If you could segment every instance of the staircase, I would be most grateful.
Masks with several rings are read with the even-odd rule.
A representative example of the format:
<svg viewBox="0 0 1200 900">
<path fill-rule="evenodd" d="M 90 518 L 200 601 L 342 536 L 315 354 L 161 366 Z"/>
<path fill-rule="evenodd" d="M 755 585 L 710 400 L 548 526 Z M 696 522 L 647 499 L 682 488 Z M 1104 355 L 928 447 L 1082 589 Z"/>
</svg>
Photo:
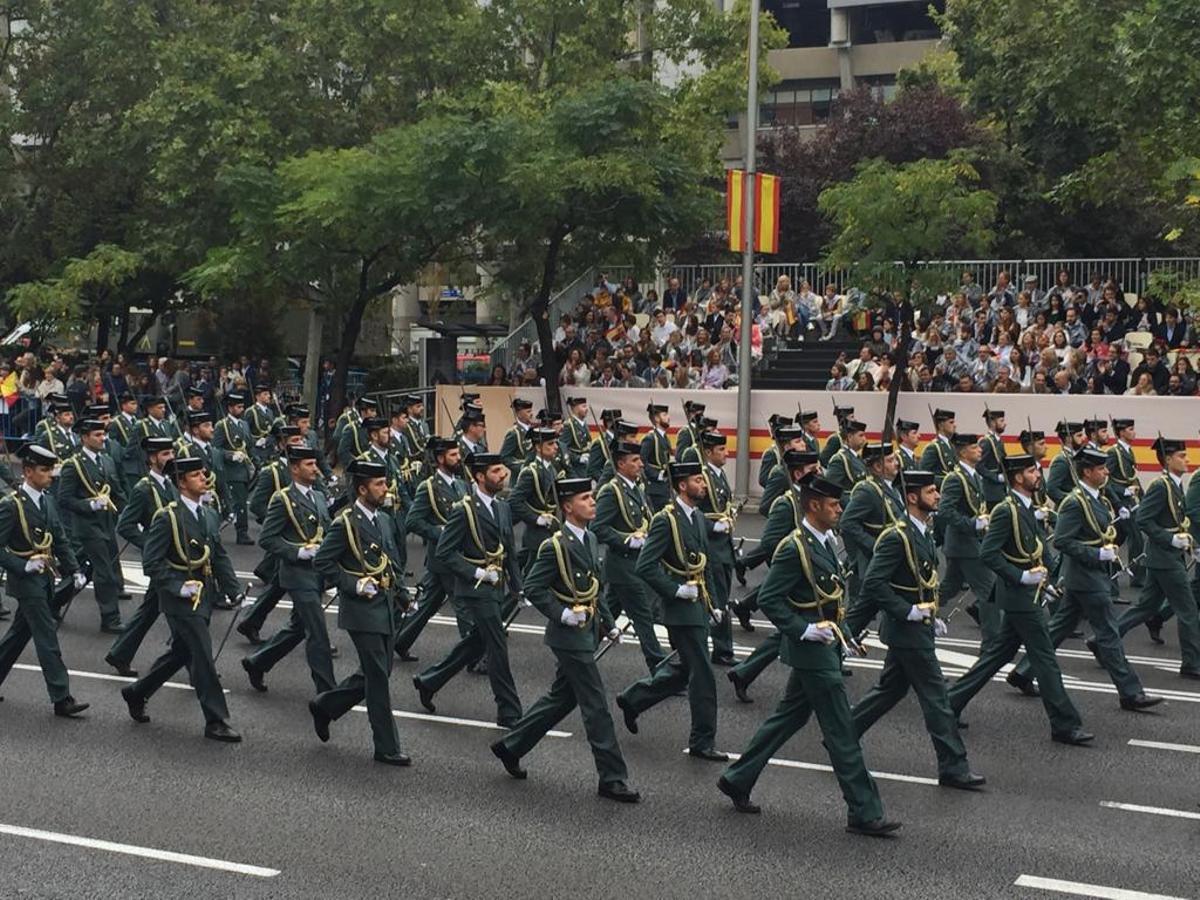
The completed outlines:
<svg viewBox="0 0 1200 900">
<path fill-rule="evenodd" d="M 753 375 L 752 387 L 757 389 L 796 390 L 823 390 L 830 377 L 830 369 L 841 353 L 845 353 L 847 361 L 856 358 L 862 345 L 862 339 L 847 336 L 845 331 L 841 331 L 836 339 L 829 341 L 819 341 L 819 332 L 814 330 L 808 334 L 806 341 L 802 343 L 793 342 L 779 350 L 777 354 L 760 373 Z"/>
</svg>

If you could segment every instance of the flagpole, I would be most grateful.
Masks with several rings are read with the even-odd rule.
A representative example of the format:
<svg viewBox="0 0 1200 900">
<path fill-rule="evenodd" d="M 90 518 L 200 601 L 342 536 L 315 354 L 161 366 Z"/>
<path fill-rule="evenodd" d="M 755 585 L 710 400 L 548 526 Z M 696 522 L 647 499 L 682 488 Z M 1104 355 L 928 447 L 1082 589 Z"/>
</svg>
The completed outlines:
<svg viewBox="0 0 1200 900">
<path fill-rule="evenodd" d="M 751 0 L 748 57 L 745 169 L 743 188 L 744 215 L 743 284 L 741 303 L 741 325 L 739 345 L 739 373 L 737 407 L 738 416 L 735 493 L 741 500 L 749 494 L 750 471 L 751 373 L 752 366 L 751 335 L 754 319 L 754 302 L 756 291 L 754 284 L 754 226 L 756 214 L 756 142 L 758 122 L 757 82 L 759 51 L 759 0 Z"/>
</svg>

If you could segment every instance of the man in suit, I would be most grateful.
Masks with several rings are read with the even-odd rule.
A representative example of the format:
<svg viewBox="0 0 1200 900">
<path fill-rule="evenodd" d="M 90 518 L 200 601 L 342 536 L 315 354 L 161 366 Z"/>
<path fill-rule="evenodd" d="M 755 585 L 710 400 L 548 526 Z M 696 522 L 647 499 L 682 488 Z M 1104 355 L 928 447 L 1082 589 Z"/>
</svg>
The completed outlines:
<svg viewBox="0 0 1200 900">
<path fill-rule="evenodd" d="M 487 656 L 487 671 L 497 708 L 497 724 L 510 728 L 521 716 L 521 705 L 508 661 L 506 622 L 516 610 L 522 582 L 516 554 L 512 512 L 507 502 L 499 498 L 509 475 L 499 454 L 477 453 L 465 460 L 473 482 L 469 493 L 457 503 L 439 539 L 435 555 L 439 565 L 453 574 L 455 603 L 472 627 L 443 660 L 412 678 L 423 708 L 436 713 L 432 698 L 457 672 Z"/>
<path fill-rule="evenodd" d="M 553 652 L 557 663 L 555 679 L 548 693 L 534 704 L 503 738 L 490 746 L 509 774 L 518 780 L 528 777 L 519 762 L 546 734 L 578 705 L 599 778 L 598 795 L 620 802 L 636 803 L 641 796 L 626 786 L 628 776 L 609 711 L 604 685 L 594 656 L 603 633 L 612 642 L 621 636 L 602 600 L 598 541 L 588 529 L 597 512 L 590 479 L 561 479 L 556 486 L 558 512 L 564 527 L 540 545 L 525 585 L 526 596 L 548 620 L 543 641 Z"/>
<path fill-rule="evenodd" d="M 530 460 L 533 454 L 533 448 L 530 440 L 529 433 L 533 426 L 533 402 L 519 397 L 513 399 L 512 406 L 515 417 L 514 425 L 506 432 L 499 452 L 510 472 L 510 478 L 514 484 L 521 470 Z"/>
<path fill-rule="evenodd" d="M 247 507 L 248 495 L 254 464 L 250 454 L 251 438 L 243 417 L 245 406 L 245 397 L 237 393 L 228 393 L 225 398 L 227 414 L 215 423 L 213 440 L 214 456 L 220 456 L 220 463 L 231 507 L 229 511 L 234 516 L 237 545 L 252 545 L 253 541 L 249 536 Z"/>
<path fill-rule="evenodd" d="M 73 717 L 87 709 L 89 704 L 76 701 L 70 692 L 68 671 L 63 661 L 57 637 L 58 618 L 64 614 L 59 606 L 71 598 L 69 593 L 55 593 L 56 577 L 72 578 L 77 591 L 86 579 L 77 572 L 76 560 L 49 491 L 55 469 L 60 463 L 59 457 L 50 449 L 31 443 L 21 453 L 23 480 L 14 492 L 0 501 L 0 566 L 7 575 L 8 592 L 17 601 L 18 607 L 7 632 L 0 642 L 0 685 L 5 679 L 31 639 L 56 716 Z"/>
<path fill-rule="evenodd" d="M 228 725 L 229 713 L 213 659 L 209 627 L 214 597 L 219 591 L 238 605 L 243 597 L 229 557 L 220 540 L 218 516 L 200 502 L 207 485 L 203 461 L 196 457 L 172 460 L 167 469 L 181 497 L 154 516 L 143 548 L 143 570 L 155 589 L 172 638 L 167 650 L 138 681 L 120 691 L 132 718 L 139 723 L 150 722 L 145 706 L 154 693 L 181 668 L 187 666 L 190 681 L 199 700 L 206 723 L 204 737 L 222 742 L 241 742 L 241 736 Z"/>
<path fill-rule="evenodd" d="M 380 513 L 388 488 L 385 467 L 375 461 L 360 458 L 351 461 L 345 469 L 355 501 L 334 519 L 311 560 L 313 574 L 296 571 L 296 579 L 307 584 L 305 591 L 320 583 L 315 576 L 337 586 L 338 626 L 349 633 L 359 659 L 359 669 L 330 689 L 318 693 L 308 704 L 316 734 L 323 743 L 330 739 L 330 724 L 364 701 L 373 737 L 374 761 L 393 766 L 410 766 L 411 758 L 401 749 L 390 698 L 388 679 L 391 671 L 396 624 L 395 593 L 404 590 L 401 571 L 392 564 L 403 537 L 395 532 L 392 518 Z M 319 640 L 309 633 L 310 653 Z M 306 620 L 314 614 L 310 608 Z"/>
<path fill-rule="evenodd" d="M 581 396 L 567 398 L 567 406 L 570 413 L 561 436 L 561 452 L 567 471 L 572 478 L 581 478 L 586 476 L 590 459 L 589 448 L 591 437 L 587 420 L 588 408 L 587 399 Z"/>
<path fill-rule="evenodd" d="M 531 441 L 533 448 L 533 460 L 522 468 L 508 501 L 514 518 L 525 526 L 520 550 L 518 554 L 518 563 L 523 574 L 527 573 L 542 542 L 558 530 L 557 507 L 554 491 L 557 475 L 554 461 L 560 452 L 559 438 L 552 429 L 537 428 L 531 430 Z"/>
<path fill-rule="evenodd" d="M 657 512 L 663 508 L 670 502 L 671 488 L 668 482 L 668 464 L 672 458 L 672 450 L 668 434 L 670 419 L 668 407 L 662 404 L 651 403 L 646 407 L 652 430 L 641 441 L 641 454 L 644 464 L 644 477 L 646 481 L 646 495 L 652 509 Z"/>
<path fill-rule="evenodd" d="M 174 445 L 170 438 L 162 437 L 142 438 L 142 448 L 147 460 L 148 473 L 135 483 L 117 519 L 116 533 L 141 552 L 154 516 L 168 504 L 179 499 L 174 483 L 165 473 L 166 465 L 174 459 Z M 139 673 L 130 667 L 135 654 L 160 614 L 157 587 L 152 582 L 146 589 L 142 603 L 129 619 L 105 656 L 105 661 L 121 675 L 136 678 Z"/>
<path fill-rule="evenodd" d="M 715 681 L 708 653 L 708 633 L 714 618 L 712 574 L 708 571 L 708 529 L 700 506 L 707 490 L 701 463 L 670 463 L 668 473 L 676 498 L 654 515 L 634 571 L 657 593 L 663 604 L 663 620 L 678 657 L 665 659 L 645 678 L 628 687 L 616 698 L 629 732 L 638 733 L 638 716 L 686 687 L 691 711 L 691 727 L 687 751 L 693 758 L 723 762 L 728 756 L 715 749 L 717 710 Z"/>
<path fill-rule="evenodd" d="M 867 477 L 867 469 L 861 457 L 861 452 L 867 441 L 865 423 L 852 419 L 848 419 L 842 424 L 843 444 L 825 466 L 825 478 L 840 486 L 845 491 L 849 491 L 860 481 Z"/>
<path fill-rule="evenodd" d="M 877 787 L 867 769 L 859 742 L 855 737 L 849 701 L 844 686 L 838 645 L 844 637 L 837 624 L 842 618 L 845 573 L 835 552 L 833 532 L 840 517 L 842 488 L 818 475 L 801 484 L 802 525 L 779 545 L 760 591 L 760 606 L 782 634 L 781 659 L 791 670 L 785 694 L 773 714 L 761 725 L 738 760 L 727 768 L 716 784 L 741 813 L 755 814 L 761 809 L 749 799 L 755 783 L 771 757 L 816 713 L 828 753 L 848 807 L 847 831 L 872 836 L 884 836 L 897 830 L 901 823 L 885 820 Z"/>
<path fill-rule="evenodd" d="M 984 495 L 989 509 L 1004 498 L 1007 492 L 1007 481 L 1003 464 L 1006 454 L 1003 438 L 1006 423 L 1005 412 L 1001 410 L 987 409 L 984 414 L 986 430 L 981 442 L 982 452 L 978 467 L 979 474 L 983 480 Z"/>
<path fill-rule="evenodd" d="M 995 577 L 993 571 L 980 560 L 980 548 L 983 536 L 988 526 L 988 511 L 981 477 L 976 469 L 982 453 L 978 435 L 954 433 L 953 442 L 958 462 L 943 476 L 938 516 L 945 526 L 944 549 L 947 565 L 941 582 L 940 595 L 944 603 L 949 604 L 965 586 L 973 591 L 976 605 L 971 617 L 977 618 L 985 641 L 995 638 L 1000 631 L 1000 615 L 995 603 L 990 600 Z"/>
<path fill-rule="evenodd" d="M 935 409 L 933 413 L 933 421 L 935 433 L 934 439 L 927 444 L 920 458 L 920 470 L 932 471 L 939 480 L 955 466 L 957 455 L 951 440 L 956 432 L 956 415 L 953 410 L 943 409 Z"/>
<path fill-rule="evenodd" d="M 910 686 L 916 695 L 937 757 L 939 784 L 956 789 L 974 790 L 982 787 L 986 780 L 969 769 L 967 755 L 947 694 L 946 682 L 936 656 L 935 637 L 948 633 L 945 621 L 938 617 L 938 556 L 932 533 L 932 517 L 941 496 L 933 473 L 910 469 L 904 480 L 905 507 L 900 517 L 887 526 L 878 538 L 863 578 L 862 596 L 871 598 L 883 612 L 880 636 L 888 648 L 879 680 L 852 709 L 855 734 L 859 738 L 907 694 Z"/>
<path fill-rule="evenodd" d="M 898 440 L 898 458 L 900 471 L 905 472 L 919 468 L 920 464 L 916 452 L 920 439 L 919 423 L 902 419 L 896 419 L 896 433 Z M 931 515 L 930 520 L 931 528 L 933 519 Z"/>
<path fill-rule="evenodd" d="M 57 499 L 59 505 L 68 510 L 71 518 L 74 549 L 91 563 L 94 595 L 99 608 L 101 632 L 108 634 L 120 634 L 123 627 L 118 601 L 121 585 L 118 569 L 118 546 L 116 540 L 116 519 L 125 502 L 125 496 L 115 464 L 103 450 L 106 435 L 103 423 L 89 418 L 77 422 L 75 428 L 81 439 L 81 450 L 63 464 Z"/>
</svg>

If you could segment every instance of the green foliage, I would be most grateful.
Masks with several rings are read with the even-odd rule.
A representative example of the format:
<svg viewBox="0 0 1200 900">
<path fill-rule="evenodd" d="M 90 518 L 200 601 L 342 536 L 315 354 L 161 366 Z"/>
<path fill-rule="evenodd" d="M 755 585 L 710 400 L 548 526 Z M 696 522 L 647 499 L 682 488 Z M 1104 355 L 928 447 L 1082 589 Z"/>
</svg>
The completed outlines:
<svg viewBox="0 0 1200 900">
<path fill-rule="evenodd" d="M 64 325 L 80 324 L 103 308 L 108 297 L 137 274 L 143 264 L 142 256 L 112 245 L 102 244 L 84 258 L 68 260 L 60 275 L 46 280 L 20 284 L 9 291 L 7 297 L 10 310 L 17 318 Z"/>
<path fill-rule="evenodd" d="M 419 366 L 412 360 L 390 359 L 382 361 L 368 370 L 364 382 L 364 392 L 370 393 L 401 390 L 418 386 L 419 376 Z"/>
</svg>

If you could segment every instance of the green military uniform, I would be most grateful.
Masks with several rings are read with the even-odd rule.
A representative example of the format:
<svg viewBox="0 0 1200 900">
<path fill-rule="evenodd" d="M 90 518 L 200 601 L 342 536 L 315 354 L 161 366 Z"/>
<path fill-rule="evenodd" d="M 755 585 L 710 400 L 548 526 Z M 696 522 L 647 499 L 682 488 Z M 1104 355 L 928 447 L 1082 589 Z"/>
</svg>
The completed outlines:
<svg viewBox="0 0 1200 900">
<path fill-rule="evenodd" d="M 550 730 L 578 706 L 602 787 L 627 780 L 627 771 L 616 736 L 601 675 L 594 657 L 602 633 L 613 626 L 601 599 L 599 550 L 595 534 L 567 525 L 539 547 L 524 586 L 527 598 L 548 618 L 543 641 L 557 659 L 555 678 L 548 693 L 535 702 L 499 743 L 517 760 L 527 754 Z M 585 608 L 588 618 L 583 626 L 567 626 L 561 621 L 564 609 Z"/>
<path fill-rule="evenodd" d="M 243 420 L 226 415 L 215 424 L 213 440 L 214 460 L 218 455 L 221 459 L 218 478 L 223 477 L 230 503 L 228 510 L 234 517 L 238 543 L 250 543 L 248 528 L 247 501 L 253 466 L 249 449 L 251 442 L 249 431 Z"/>
<path fill-rule="evenodd" d="M 904 500 L 893 486 L 880 477 L 872 475 L 855 485 L 839 522 L 839 527 L 854 575 L 853 584 L 847 617 L 848 634 L 857 635 L 873 621 L 880 607 L 878 595 L 864 589 L 866 574 L 878 538 L 885 528 L 899 521 L 904 521 L 907 515 Z"/>
<path fill-rule="evenodd" d="M 1137 473 L 1136 461 L 1131 447 L 1119 439 L 1107 450 L 1109 479 L 1105 489 L 1116 510 L 1123 506 L 1132 510 L 1138 504 L 1141 494 L 1141 488 Z M 1141 529 L 1133 522 L 1126 521 L 1117 525 L 1125 538 L 1130 569 L 1133 574 L 1131 586 L 1142 587 L 1145 581 L 1145 569 L 1139 559 L 1146 549 Z"/>
<path fill-rule="evenodd" d="M 844 444 L 844 438 L 840 428 L 837 433 L 832 434 L 827 441 L 824 447 L 819 452 L 819 458 L 822 468 L 828 468 L 833 456 L 841 450 Z"/>
<path fill-rule="evenodd" d="M 411 501 L 406 485 L 405 472 L 402 462 L 390 448 L 385 450 L 373 442 L 357 459 L 378 463 L 385 467 L 388 490 L 380 510 L 394 519 L 398 533 L 403 534 L 403 527 Z M 397 566 L 403 571 L 407 561 L 405 553 L 405 559 L 396 561 Z M 400 550 L 404 553 L 404 545 L 401 541 Z"/>
<path fill-rule="evenodd" d="M 337 417 L 331 436 L 331 442 L 338 455 L 337 461 L 345 466 L 354 456 L 343 458 L 339 454 L 345 432 L 349 427 L 357 428 L 361 424 L 362 416 L 356 407 L 348 407 Z"/>
<path fill-rule="evenodd" d="M 551 536 L 558 528 L 557 501 L 554 487 L 557 474 L 552 465 L 544 459 L 537 459 L 522 469 L 509 500 L 514 518 L 525 526 L 518 562 L 522 572 L 527 573 L 535 555 L 542 542 Z M 549 520 L 549 524 L 539 524 L 539 519 Z"/>
<path fill-rule="evenodd" d="M 981 560 L 995 575 L 995 605 L 1003 612 L 999 634 L 985 639 L 979 660 L 950 690 L 951 705 L 956 715 L 960 714 L 971 699 L 1005 665 L 1012 661 L 1022 644 L 1039 685 L 1041 698 L 1050 722 L 1052 736 L 1060 739 L 1080 730 L 1081 718 L 1065 689 L 1042 608 L 1042 587 L 1021 582 L 1023 574 L 1035 568 L 1045 568 L 1040 526 L 1034 515 L 1031 500 L 1011 491 L 1009 496 L 994 508 L 981 549 Z"/>
<path fill-rule="evenodd" d="M 622 608 L 632 623 L 647 665 L 651 672 L 667 655 L 655 634 L 654 623 L 660 616 L 657 603 L 648 585 L 636 571 L 636 562 L 653 514 L 641 486 L 617 475 L 596 493 L 596 515 L 590 527 L 606 551 L 604 563 L 604 581 L 608 586 L 609 608 L 613 615 L 619 614 L 618 607 Z"/>
<path fill-rule="evenodd" d="M 787 467 L 777 462 L 770 473 L 759 503 L 759 514 L 764 516 L 769 515 L 775 501 L 786 494 L 792 485 L 792 477 Z"/>
<path fill-rule="evenodd" d="M 257 472 L 248 497 L 248 510 L 258 524 L 262 524 L 266 517 L 269 503 L 274 495 L 291 483 L 290 469 L 285 459 L 279 458 L 266 463 Z"/>
<path fill-rule="evenodd" d="M 232 515 L 232 503 L 225 471 L 224 456 L 216 447 L 214 442 L 204 443 L 192 436 L 188 435 L 175 441 L 176 458 L 199 458 L 203 463 L 208 475 L 209 490 L 212 495 L 210 502 L 206 501 L 206 505 L 210 505 L 219 516 Z"/>
<path fill-rule="evenodd" d="M 273 435 L 273 429 L 276 419 L 276 413 L 273 409 L 256 402 L 248 407 L 243 417 L 242 421 L 246 424 L 251 441 L 250 452 L 256 463 L 260 467 L 266 464 L 271 458 L 274 452 L 275 442 Z"/>
<path fill-rule="evenodd" d="M 370 436 L 362 425 L 364 420 L 360 418 L 357 422 L 347 422 L 340 435 L 338 446 L 338 458 L 344 465 L 359 457 L 370 448 Z"/>
<path fill-rule="evenodd" d="M 956 466 L 957 460 L 956 452 L 948 439 L 939 434 L 925 446 L 920 458 L 920 470 L 933 472 L 938 479 L 942 478 Z"/>
<path fill-rule="evenodd" d="M 700 442 L 699 438 L 701 431 L 690 418 L 686 426 L 678 430 L 676 436 L 674 457 L 676 462 L 683 462 L 690 460 L 683 455 L 686 450 L 699 447 Z"/>
<path fill-rule="evenodd" d="M 779 544 L 759 594 L 760 607 L 782 635 L 780 658 L 791 670 L 784 696 L 770 717 L 760 726 L 739 759 L 727 768 L 722 779 L 747 798 L 763 768 L 782 746 L 816 713 L 828 754 L 848 807 L 851 824 L 863 824 L 881 819 L 883 812 L 878 790 L 865 765 L 861 747 L 855 735 L 850 706 L 844 686 L 838 645 L 803 639 L 807 628 L 820 622 L 840 622 L 843 610 L 844 574 L 828 534 L 822 541 L 804 524 Z"/>
<path fill-rule="evenodd" d="M 533 425 L 524 425 L 518 422 L 507 431 L 502 442 L 500 453 L 504 463 L 510 469 L 510 479 L 514 484 L 517 477 L 524 466 L 531 461 L 533 454 L 533 446 L 529 433 Z"/>
<path fill-rule="evenodd" d="M 983 533 L 976 528 L 976 520 L 987 513 L 981 478 L 959 462 L 943 477 L 938 514 L 939 521 L 944 522 L 944 553 L 947 564 L 938 594 L 945 603 L 951 602 L 965 585 L 973 591 L 978 605 L 981 630 L 985 641 L 995 638 L 1000 632 L 1000 612 L 990 597 L 996 574 L 981 560 L 980 551 Z"/>
<path fill-rule="evenodd" d="M 72 536 L 75 550 L 91 562 L 94 593 L 99 610 L 101 630 L 114 633 L 122 627 L 118 599 L 121 588 L 116 537 L 117 516 L 126 499 L 119 475 L 111 458 L 102 453 L 93 454 L 82 448 L 79 453 L 63 464 L 58 493 L 58 504 L 69 511 L 72 522 Z M 102 503 L 102 509 L 93 509 L 93 503 Z"/>
<path fill-rule="evenodd" d="M 888 526 L 879 536 L 863 579 L 863 595 L 872 597 L 883 612 L 879 636 L 888 648 L 879 680 L 853 708 L 854 734 L 859 738 L 913 688 L 937 757 L 939 778 L 969 775 L 967 756 L 947 694 L 946 683 L 936 655 L 935 638 L 938 556 L 931 529 L 909 518 L 906 510 L 903 518 Z M 914 606 L 932 604 L 924 616 L 913 616 Z"/>
<path fill-rule="evenodd" d="M 293 606 L 287 624 L 254 653 L 243 660 L 243 668 L 259 679 L 303 641 L 309 669 L 317 694 L 333 691 L 335 683 L 329 636 L 322 604 L 322 576 L 314 567 L 313 558 L 331 522 L 325 496 L 314 488 L 306 490 L 293 482 L 272 495 L 258 543 L 277 564 L 276 584 L 291 597 Z"/>
<path fill-rule="evenodd" d="M 581 478 L 587 476 L 587 469 L 590 459 L 589 446 L 592 440 L 587 422 L 572 415 L 567 418 L 560 439 L 560 454 L 570 478 Z"/>
<path fill-rule="evenodd" d="M 673 457 L 670 441 L 665 432 L 653 428 L 641 441 L 641 455 L 644 462 L 644 477 L 646 481 L 646 497 L 652 509 L 656 512 L 662 509 L 669 503 L 671 496 L 671 488 L 667 481 L 667 466 Z"/>
<path fill-rule="evenodd" d="M 78 566 L 52 496 L 46 490 L 36 499 L 31 489 L 23 486 L 0 501 L 0 564 L 7 576 L 7 591 L 19 604 L 9 628 L 0 643 L 0 685 L 4 681 L 32 637 L 38 662 L 52 703 L 59 703 L 70 698 L 68 670 L 63 661 L 57 635 L 57 617 L 62 614 L 58 606 L 63 595 L 55 596 L 55 567 L 63 577 L 72 577 Z M 34 555 L 47 554 L 55 560 L 38 573 L 26 572 L 26 565 Z"/>
<path fill-rule="evenodd" d="M 626 712 L 626 722 L 687 687 L 691 718 L 688 746 L 689 752 L 713 752 L 716 732 L 717 710 L 715 680 L 707 649 L 713 577 L 708 570 L 708 530 L 702 510 L 692 509 L 689 517 L 682 500 L 676 499 L 654 515 L 634 570 L 657 594 L 663 603 L 663 621 L 679 660 L 660 663 L 648 676 L 625 689 L 618 698 L 618 704 Z M 700 595 L 695 601 L 678 597 L 679 588 L 686 583 L 696 584 Z"/>
<path fill-rule="evenodd" d="M 984 435 L 981 442 L 982 454 L 977 470 L 983 482 L 984 496 L 989 509 L 995 504 L 1003 500 L 1007 493 L 1007 479 L 1004 467 L 1004 463 L 1007 456 L 1002 436 L 993 431 Z"/>
<path fill-rule="evenodd" d="M 778 444 L 773 442 L 770 447 L 765 450 L 760 459 L 760 466 L 758 476 L 758 483 L 761 488 L 766 489 L 774 469 L 779 463 L 781 456 Z"/>
<path fill-rule="evenodd" d="M 1057 507 L 1069 493 L 1079 486 L 1079 481 L 1077 473 L 1072 461 L 1073 452 L 1064 447 L 1051 462 L 1045 481 L 1045 488 L 1047 495 Z"/>
<path fill-rule="evenodd" d="M 142 434 L 139 419 L 119 411 L 112 418 L 107 428 L 107 435 L 110 443 L 114 445 L 113 452 L 127 494 L 131 493 L 133 487 L 146 470 L 146 464 L 140 448 Z"/>
<path fill-rule="evenodd" d="M 465 461 L 470 455 L 480 453 L 488 453 L 486 437 L 482 439 L 477 443 L 472 443 L 460 432 L 457 436 L 458 444 L 461 458 Z"/>
<path fill-rule="evenodd" d="M 365 700 L 376 757 L 394 757 L 401 753 L 388 684 L 393 658 L 392 646 L 397 626 L 394 593 L 403 589 L 401 574 L 391 562 L 399 553 L 393 518 L 367 510 L 357 502 L 334 518 L 311 564 L 315 573 L 337 588 L 338 626 L 349 633 L 359 659 L 359 669 L 331 689 L 318 694 L 309 704 L 320 734 L 327 723 L 338 719 Z M 358 583 L 369 576 L 378 587 L 371 597 L 358 593 Z M 292 573 L 311 588 L 310 573 L 297 571 Z M 309 647 L 316 642 L 309 636 Z"/>
<path fill-rule="evenodd" d="M 1200 479 L 1194 475 L 1190 479 L 1185 498 L 1185 508 L 1190 524 L 1194 547 L 1200 547 Z M 1192 566 L 1192 595 L 1195 603 L 1200 607 L 1200 563 Z"/>
<path fill-rule="evenodd" d="M 279 560 L 274 554 L 266 553 L 255 568 L 253 573 L 264 583 L 264 588 L 257 596 L 251 606 L 242 617 L 238 627 L 239 632 L 251 638 L 253 643 L 259 643 L 257 636 L 265 624 L 266 618 L 286 593 L 278 581 Z M 257 473 L 248 501 L 248 510 L 260 525 L 265 521 L 271 499 L 276 493 L 291 484 L 290 469 L 283 459 L 271 461 Z"/>
<path fill-rule="evenodd" d="M 901 471 L 906 472 L 910 470 L 916 470 L 920 468 L 920 464 L 918 459 L 913 452 L 903 445 L 897 446 L 897 453 Z"/>
<path fill-rule="evenodd" d="M 178 491 L 170 479 L 151 471 L 135 483 L 117 519 L 116 533 L 142 551 L 154 516 L 167 505 L 179 499 Z M 128 670 L 138 649 L 160 614 L 157 586 L 150 584 L 146 590 L 142 602 L 132 616 L 127 619 L 124 628 L 112 645 L 105 660 L 119 670 Z"/>
<path fill-rule="evenodd" d="M 733 532 L 736 516 L 732 500 L 732 490 L 722 469 L 706 461 L 701 465 L 708 491 L 700 503 L 700 509 L 704 513 L 707 528 L 708 558 L 707 573 L 712 592 L 711 597 L 713 608 L 722 611 L 719 622 L 714 622 L 710 629 L 712 644 L 712 661 L 732 665 L 734 657 L 731 620 L 728 609 L 734 568 Z"/>
<path fill-rule="evenodd" d="M 611 445 L 616 436 L 613 431 L 605 430 L 592 440 L 588 452 L 588 459 L 586 476 L 596 484 L 597 488 L 612 478 L 613 468 Z"/>
<path fill-rule="evenodd" d="M 846 491 L 850 490 L 859 482 L 867 477 L 868 472 L 860 454 L 845 446 L 832 456 L 825 469 L 824 477 Z"/>
</svg>

